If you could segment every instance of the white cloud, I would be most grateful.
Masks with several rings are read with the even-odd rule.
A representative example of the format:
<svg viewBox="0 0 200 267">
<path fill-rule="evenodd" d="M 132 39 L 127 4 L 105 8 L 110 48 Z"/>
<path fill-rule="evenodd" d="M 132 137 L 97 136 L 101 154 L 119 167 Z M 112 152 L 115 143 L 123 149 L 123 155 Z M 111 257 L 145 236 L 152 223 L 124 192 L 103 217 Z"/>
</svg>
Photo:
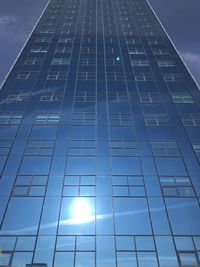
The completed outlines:
<svg viewBox="0 0 200 267">
<path fill-rule="evenodd" d="M 186 61 L 190 63 L 200 63 L 200 54 L 197 54 L 189 52 L 182 52 L 181 55 L 184 59 Z"/>
<path fill-rule="evenodd" d="M 13 23 L 16 22 L 16 17 L 14 16 L 6 15 L 2 15 L 4 16 L 0 16 L 0 25 Z"/>
<path fill-rule="evenodd" d="M 199 90 L 200 88 L 200 77 L 199 73 L 200 67 L 200 53 L 184 52 L 182 52 L 180 53 L 183 59 L 191 73 L 194 79 L 199 86 Z"/>
</svg>

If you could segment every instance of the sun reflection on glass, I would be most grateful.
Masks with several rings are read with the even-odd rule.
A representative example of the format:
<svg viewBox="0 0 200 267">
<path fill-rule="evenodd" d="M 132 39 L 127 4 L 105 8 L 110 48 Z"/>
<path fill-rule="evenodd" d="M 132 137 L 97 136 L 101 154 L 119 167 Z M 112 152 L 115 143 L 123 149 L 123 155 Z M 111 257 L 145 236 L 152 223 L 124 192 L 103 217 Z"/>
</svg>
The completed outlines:
<svg viewBox="0 0 200 267">
<path fill-rule="evenodd" d="M 87 199 L 81 198 L 76 198 L 72 204 L 71 209 L 71 217 L 74 222 L 79 224 L 88 222 L 94 219 L 92 206 L 91 205 Z"/>
</svg>

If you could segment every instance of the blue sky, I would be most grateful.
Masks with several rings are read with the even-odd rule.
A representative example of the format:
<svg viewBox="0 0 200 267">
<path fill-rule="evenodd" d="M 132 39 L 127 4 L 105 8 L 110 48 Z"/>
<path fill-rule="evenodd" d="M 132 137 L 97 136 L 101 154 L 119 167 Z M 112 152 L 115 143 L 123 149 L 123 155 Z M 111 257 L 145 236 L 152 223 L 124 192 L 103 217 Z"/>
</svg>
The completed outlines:
<svg viewBox="0 0 200 267">
<path fill-rule="evenodd" d="M 200 18 L 199 14 L 200 8 L 200 1 L 198 0 L 149 0 L 152 6 L 176 47 L 184 61 L 190 70 L 194 77 L 200 86 L 200 30 L 199 32 Z"/>
<path fill-rule="evenodd" d="M 200 36 L 199 32 L 200 18 L 199 14 L 200 6 L 200 0 L 148 0 L 151 4 L 181 55 L 197 81 L 200 85 Z M 12 65 L 16 57 L 30 33 L 39 16 L 47 3 L 47 0 L 21 0 L 19 1 L 13 0 L 0 1 L 0 60 L 1 64 L 0 71 L 0 83 L 2 82 L 5 76 Z"/>
</svg>

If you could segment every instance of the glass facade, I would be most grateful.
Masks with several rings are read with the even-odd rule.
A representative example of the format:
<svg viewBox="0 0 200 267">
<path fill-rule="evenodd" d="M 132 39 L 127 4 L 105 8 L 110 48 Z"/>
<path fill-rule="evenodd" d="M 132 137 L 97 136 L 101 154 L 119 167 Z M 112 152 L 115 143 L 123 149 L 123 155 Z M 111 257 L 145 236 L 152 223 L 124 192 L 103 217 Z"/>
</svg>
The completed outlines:
<svg viewBox="0 0 200 267">
<path fill-rule="evenodd" d="M 200 266 L 200 93 L 198 88 L 146 0 L 51 0 L 47 6 L 6 80 L 0 92 L 0 251 L 0 266 L 23 267 L 27 266 L 68 267 L 165 267 Z"/>
</svg>

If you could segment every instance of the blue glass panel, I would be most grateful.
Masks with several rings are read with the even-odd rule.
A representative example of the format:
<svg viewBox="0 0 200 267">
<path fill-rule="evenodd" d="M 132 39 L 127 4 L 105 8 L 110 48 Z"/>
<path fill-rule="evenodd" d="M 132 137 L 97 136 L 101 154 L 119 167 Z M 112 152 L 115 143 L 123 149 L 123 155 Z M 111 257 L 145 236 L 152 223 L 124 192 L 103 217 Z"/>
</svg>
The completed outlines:
<svg viewBox="0 0 200 267">
<path fill-rule="evenodd" d="M 99 267 L 105 267 L 116 266 L 115 250 L 114 245 L 114 240 L 113 236 L 97 236 L 96 239 L 96 266 Z"/>
<path fill-rule="evenodd" d="M 116 249 L 119 250 L 135 250 L 134 238 L 131 236 L 116 236 Z"/>
<path fill-rule="evenodd" d="M 122 267 L 137 267 L 138 265 L 137 266 L 136 253 L 134 252 L 118 252 L 117 255 L 117 266 Z"/>
<path fill-rule="evenodd" d="M 1 197 L 0 195 L 0 222 L 1 224 L 4 214 L 4 213 L 6 209 L 9 198 L 8 196 L 6 197 L 1 196 L 3 197 Z"/>
<path fill-rule="evenodd" d="M 71 236 L 58 236 L 57 239 L 56 250 L 59 251 L 74 250 L 75 248 L 75 237 Z"/>
<path fill-rule="evenodd" d="M 175 239 L 174 237 L 175 241 L 176 249 L 178 250 L 194 250 L 194 247 L 193 242 L 191 237 L 175 237 Z"/>
<path fill-rule="evenodd" d="M 138 252 L 137 254 L 139 267 L 158 267 L 157 257 L 155 252 Z"/>
<path fill-rule="evenodd" d="M 40 217 L 42 205 L 42 199 L 40 198 L 31 198 L 33 197 L 25 198 L 21 197 L 15 198 L 13 197 L 9 203 L 8 207 L 3 223 L 2 228 L 2 232 L 7 234 L 14 235 L 14 234 L 19 235 L 26 235 L 35 234 L 37 233 L 38 225 Z M 13 219 L 13 215 L 15 219 L 14 221 Z"/>
<path fill-rule="evenodd" d="M 27 252 L 15 252 L 12 260 L 12 266 L 21 267 L 26 267 L 26 264 L 30 264 L 32 261 L 32 259 L 33 253 Z"/>
<path fill-rule="evenodd" d="M 95 210 L 94 199 L 89 197 L 74 197 L 75 198 L 71 197 L 67 198 L 63 198 L 62 202 L 60 219 L 59 226 L 59 233 L 61 234 L 65 234 L 69 235 L 74 234 L 94 234 L 95 228 L 95 221 L 94 212 Z"/>
<path fill-rule="evenodd" d="M 92 236 L 78 236 L 77 239 L 77 244 L 76 249 L 79 250 L 86 251 L 90 250 L 94 250 L 95 248 L 95 238 Z"/>
<path fill-rule="evenodd" d="M 140 175 L 141 173 L 141 167 L 138 159 L 137 158 L 129 157 L 113 157 L 112 160 L 112 173 L 115 175 Z"/>
<path fill-rule="evenodd" d="M 166 203 L 170 222 L 171 224 L 172 230 L 174 235 L 196 235 L 200 234 L 200 229 L 199 225 L 200 217 L 200 208 L 198 203 L 196 199 L 184 198 L 179 199 L 177 198 L 168 198 L 170 199 L 166 199 Z"/>
<path fill-rule="evenodd" d="M 45 126 L 41 125 L 43 126 L 33 126 L 31 133 L 31 138 L 34 139 L 46 139 L 51 140 L 56 138 L 57 128 L 57 126 Z M 47 133 L 48 131 L 48 135 L 47 137 Z"/>
<path fill-rule="evenodd" d="M 155 250 L 155 247 L 153 237 L 147 236 L 136 236 L 135 241 L 136 239 L 136 246 L 137 250 Z"/>
<path fill-rule="evenodd" d="M 148 213 L 148 209 L 146 201 L 144 198 L 138 198 L 134 199 L 130 198 L 115 198 L 114 200 L 115 212 L 115 219 L 116 233 L 121 235 L 126 234 L 131 234 L 138 235 L 143 234 L 143 235 L 147 234 L 151 234 L 151 229 L 149 217 Z M 141 221 L 143 222 L 141 225 Z"/>
<path fill-rule="evenodd" d="M 43 207 L 42 216 L 40 224 L 40 228 L 39 233 L 42 235 L 51 235 L 56 234 L 58 221 L 59 212 L 60 204 L 60 197 L 46 197 L 45 200 Z"/>
<path fill-rule="evenodd" d="M 96 228 L 97 234 L 101 234 L 104 235 L 109 234 L 113 234 L 114 230 L 113 219 L 113 205 L 112 198 L 110 197 L 100 197 L 96 198 L 96 220 L 97 218 L 96 224 Z"/>
<path fill-rule="evenodd" d="M 56 252 L 55 254 L 54 267 L 62 267 L 63 265 L 67 267 L 73 267 L 74 265 L 74 253 L 70 252 Z"/>
<path fill-rule="evenodd" d="M 81 175 L 88 174 L 94 174 L 96 169 L 96 162 L 95 158 L 89 157 L 68 157 L 67 162 L 66 173 L 70 175 L 75 174 L 83 174 Z"/>
<path fill-rule="evenodd" d="M 199 250 L 200 250 L 200 237 L 194 237 L 194 241 L 196 249 Z"/>
<path fill-rule="evenodd" d="M 187 175 L 185 167 L 182 160 L 179 158 L 158 158 L 157 156 L 156 161 L 156 162 L 158 170 L 159 175 L 164 175 L 168 176 L 173 175 L 181 176 L 185 176 Z M 170 169 L 169 167 L 170 165 Z"/>
<path fill-rule="evenodd" d="M 11 253 L 3 253 L 0 258 L 0 265 L 3 266 L 9 266 L 9 264 L 11 257 Z"/>
<path fill-rule="evenodd" d="M 179 267 L 179 263 L 178 262 L 176 253 L 172 238 L 167 236 L 155 236 L 156 245 L 158 256 L 160 267 Z"/>
<path fill-rule="evenodd" d="M 27 174 L 38 175 L 44 175 L 49 173 L 50 163 L 51 159 L 50 157 L 46 157 L 40 156 L 42 157 L 25 156 L 22 161 L 20 168 L 20 174 L 27 175 Z"/>
<path fill-rule="evenodd" d="M 95 266 L 95 256 L 93 252 L 76 252 L 75 265 L 75 267 L 84 266 L 91 267 Z"/>
<path fill-rule="evenodd" d="M 33 251 L 35 246 L 36 238 L 37 237 L 26 236 L 24 237 L 18 237 L 17 243 L 16 246 L 16 250 L 29 251 Z"/>
<path fill-rule="evenodd" d="M 97 196 L 111 196 L 112 194 L 112 190 L 111 177 L 97 176 L 96 181 L 97 185 L 96 188 L 96 192 Z"/>
<path fill-rule="evenodd" d="M 150 212 L 152 224 L 154 232 L 154 234 L 163 234 L 163 235 L 171 233 L 168 221 L 167 214 L 165 208 L 164 202 L 162 198 L 157 197 L 157 198 L 150 197 L 148 200 Z"/>
<path fill-rule="evenodd" d="M 52 266 L 54 253 L 53 254 L 55 245 L 56 237 L 54 236 L 38 236 L 34 257 L 34 263 L 40 263 L 47 264 L 47 266 Z"/>
<path fill-rule="evenodd" d="M 198 266 L 197 263 L 197 259 L 195 253 L 180 253 L 179 255 L 181 264 L 183 265 L 181 266 Z"/>
<path fill-rule="evenodd" d="M 16 240 L 16 237 L 0 237 L 0 251 L 12 251 L 14 248 Z"/>
</svg>

